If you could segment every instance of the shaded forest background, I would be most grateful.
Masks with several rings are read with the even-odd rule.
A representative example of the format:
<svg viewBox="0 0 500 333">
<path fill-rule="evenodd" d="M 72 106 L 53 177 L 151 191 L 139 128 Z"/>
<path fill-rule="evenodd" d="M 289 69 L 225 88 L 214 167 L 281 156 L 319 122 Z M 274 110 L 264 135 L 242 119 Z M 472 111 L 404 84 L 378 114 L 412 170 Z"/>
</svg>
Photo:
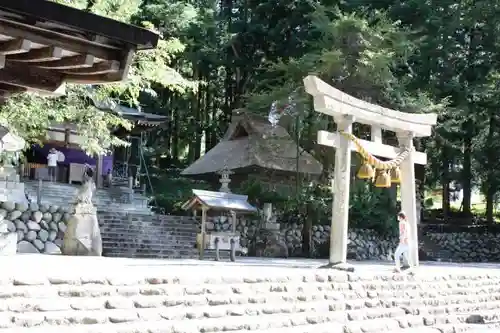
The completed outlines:
<svg viewBox="0 0 500 333">
<path fill-rule="evenodd" d="M 353 0 L 190 0 L 56 0 L 61 3 L 155 30 L 161 34 L 162 40 L 157 50 L 138 54 L 127 83 L 99 87 L 99 94 L 112 98 L 117 102 L 168 116 L 167 124 L 148 135 L 146 156 L 151 172 L 157 179 L 154 190 L 159 204 L 173 210 L 191 187 L 202 186 L 176 176 L 180 170 L 217 144 L 230 122 L 232 110 L 241 107 L 267 116 L 273 100 L 284 106 L 293 93 L 297 113 L 288 121 L 290 133 L 296 133 L 302 147 L 314 154 L 324 167 L 324 177 L 316 184 L 303 183 L 300 194 L 294 195 L 296 208 L 303 213 L 321 211 L 328 212 L 332 194 L 327 194 L 328 178 L 333 167 L 333 151 L 316 146 L 316 131 L 322 129 L 334 130 L 333 120 L 313 111 L 310 99 L 302 89 L 304 75 L 314 74 L 347 93 L 362 99 L 388 107 L 414 113 L 439 112 L 439 122 L 432 136 L 416 142 L 417 149 L 426 151 L 430 159 L 419 191 L 442 191 L 442 217 L 446 220 L 455 215 L 449 201 L 455 190 L 462 189 L 464 194 L 459 216 L 473 216 L 472 190 L 477 187 L 485 197 L 486 206 L 483 212 L 488 223 L 494 223 L 497 197 L 500 190 L 500 171 L 497 153 L 500 149 L 500 87 L 498 83 L 500 64 L 500 1 L 440 0 L 385 0 L 375 1 Z M 82 88 L 73 87 L 66 98 L 48 100 L 29 95 L 13 98 L 0 110 L 0 120 L 35 142 L 48 119 L 61 119 L 78 123 L 89 139 L 84 148 L 90 153 L 104 152 L 112 146 L 126 143 L 108 133 L 109 125 L 130 125 L 115 117 L 102 115 L 78 101 Z M 351 204 L 357 221 L 374 225 L 387 218 L 387 194 L 383 191 L 354 184 Z M 28 111 L 23 119 L 8 118 L 10 111 L 21 107 Z M 358 125 L 354 130 L 359 137 L 369 137 L 369 129 Z M 249 185 L 255 191 L 251 195 L 265 195 Z M 391 133 L 386 133 L 385 140 L 391 141 Z M 296 129 L 295 116 L 300 120 Z"/>
</svg>

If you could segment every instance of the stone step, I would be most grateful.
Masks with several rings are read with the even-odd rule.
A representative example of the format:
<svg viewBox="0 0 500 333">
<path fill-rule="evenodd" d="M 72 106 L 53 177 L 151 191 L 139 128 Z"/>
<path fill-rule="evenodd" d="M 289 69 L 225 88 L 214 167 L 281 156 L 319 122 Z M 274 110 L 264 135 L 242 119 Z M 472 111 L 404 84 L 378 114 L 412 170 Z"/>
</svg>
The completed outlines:
<svg viewBox="0 0 500 333">
<path fill-rule="evenodd" d="M 163 305 L 154 300 L 148 300 L 149 296 L 140 301 L 137 297 L 134 302 L 126 298 L 118 299 L 109 299 L 104 302 L 61 302 L 49 305 L 43 302 L 23 303 L 14 305 L 15 310 L 31 308 L 36 311 L 7 312 L 2 314 L 7 320 L 0 324 L 5 328 L 12 328 L 18 327 L 29 332 L 23 327 L 32 326 L 51 325 L 73 330 L 74 325 L 85 325 L 89 332 L 95 332 L 96 325 L 114 325 L 124 323 L 136 325 L 133 332 L 149 332 L 149 325 L 159 324 L 163 332 L 188 332 L 247 331 L 257 332 L 270 329 L 292 328 L 301 331 L 298 327 L 303 327 L 307 330 L 326 323 L 329 325 L 329 332 L 364 332 L 371 333 L 404 331 L 398 319 L 405 321 L 399 309 L 385 309 L 365 320 L 349 321 L 350 311 L 331 310 L 331 306 L 326 302 L 311 303 L 302 305 L 269 304 L 265 306 L 242 306 L 230 305 L 218 310 L 219 306 L 197 306 L 181 308 L 177 307 L 160 309 Z M 420 327 L 425 328 L 426 323 L 438 321 L 436 316 L 423 318 L 419 324 L 414 320 L 414 328 Z M 98 327 L 100 332 L 114 332 L 115 326 L 109 326 L 110 331 L 104 331 L 105 326 Z M 449 326 L 450 319 L 441 318 Z M 458 320 L 454 325 L 461 324 Z M 137 331 L 142 326 L 143 331 Z"/>
<path fill-rule="evenodd" d="M 175 228 L 164 227 L 160 228 L 148 227 L 133 229 L 121 229 L 121 230 L 105 225 L 100 226 L 102 232 L 106 232 L 110 234 L 110 236 L 137 235 L 137 234 L 150 235 L 167 235 L 169 234 L 182 235 L 190 237 L 195 237 L 197 233 L 195 230 Z"/>
<path fill-rule="evenodd" d="M 123 258 L 146 259 L 185 259 L 183 260 L 192 259 L 196 259 L 198 258 L 197 254 L 189 254 L 191 253 L 174 255 L 172 254 L 164 255 L 160 254 L 140 253 L 131 255 L 127 253 L 108 253 L 104 255 L 104 257 L 115 258 Z"/>
<path fill-rule="evenodd" d="M 150 233 L 130 233 L 126 234 L 122 233 L 115 233 L 104 230 L 101 230 L 101 235 L 103 240 L 112 241 L 118 240 L 123 241 L 129 241 L 132 243 L 136 243 L 158 241 L 159 243 L 172 242 L 178 243 L 183 242 L 189 242 L 194 244 L 196 242 L 196 238 L 194 234 L 188 233 L 156 233 L 158 234 Z"/>
<path fill-rule="evenodd" d="M 159 253 L 167 253 L 176 252 L 174 253 L 189 251 L 187 252 L 192 252 L 196 250 L 194 246 L 177 245 L 165 244 L 155 244 L 153 245 L 147 244 L 136 246 L 120 246 L 115 243 L 103 243 L 103 250 L 108 253 L 150 253 L 153 255 Z"/>
<path fill-rule="evenodd" d="M 137 227 L 129 226 L 125 228 L 120 228 L 111 226 L 104 222 L 102 222 L 101 229 L 117 235 L 123 235 L 136 233 L 153 234 L 163 234 L 167 233 L 184 234 L 191 236 L 198 234 L 195 228 L 185 227 L 177 227 L 165 225 L 166 226 L 159 226 L 147 225 L 147 224 L 142 227 Z"/>
<path fill-rule="evenodd" d="M 490 269 L 475 273 L 464 267 L 462 274 L 456 267 L 437 272 L 436 267 L 421 267 L 414 276 L 403 274 L 390 274 L 390 267 L 384 266 L 377 271 L 362 270 L 352 273 L 322 269 L 279 266 L 274 260 L 243 259 L 236 263 L 217 263 L 193 260 L 132 260 L 126 259 L 53 256 L 18 256 L 14 258 L 0 258 L 0 311 L 0 333 L 102 332 L 109 333 L 193 333 L 230 331 L 234 333 L 389 333 L 421 333 L 492 332 L 500 328 L 500 272 Z M 194 249 L 183 254 L 195 256 Z"/>
<path fill-rule="evenodd" d="M 161 229 L 162 228 L 174 229 L 185 230 L 192 230 L 196 232 L 197 230 L 196 226 L 188 223 L 163 223 L 156 221 L 151 218 L 150 220 L 144 220 L 134 221 L 136 220 L 128 221 L 126 218 L 119 222 L 111 221 L 98 213 L 98 216 L 105 220 L 105 225 L 116 230 L 140 229 L 149 227 Z"/>
</svg>

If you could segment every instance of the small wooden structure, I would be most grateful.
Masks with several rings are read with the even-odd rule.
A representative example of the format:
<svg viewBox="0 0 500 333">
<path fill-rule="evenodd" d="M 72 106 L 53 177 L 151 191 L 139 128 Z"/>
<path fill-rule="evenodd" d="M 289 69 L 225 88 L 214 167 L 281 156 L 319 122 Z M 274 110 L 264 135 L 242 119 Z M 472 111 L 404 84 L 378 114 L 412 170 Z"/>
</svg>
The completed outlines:
<svg viewBox="0 0 500 333">
<path fill-rule="evenodd" d="M 256 208 L 248 203 L 248 196 L 228 193 L 199 190 L 193 190 L 193 197 L 181 206 L 185 210 L 192 210 L 195 214 L 200 209 L 202 213 L 201 220 L 201 231 L 197 236 L 197 245 L 200 255 L 200 260 L 204 259 L 205 250 L 215 250 L 215 261 L 220 260 L 220 251 L 230 251 L 230 257 L 231 261 L 235 261 L 236 253 L 241 251 L 239 233 L 236 232 L 236 213 L 244 213 L 257 212 Z M 232 225 L 231 231 L 215 232 L 207 232 L 206 228 L 207 210 L 225 211 L 229 211 L 232 217 L 231 221 Z"/>
<path fill-rule="evenodd" d="M 65 93 L 65 83 L 96 84 L 121 81 L 126 79 L 134 54 L 138 50 L 151 49 L 156 47 L 159 36 L 153 32 L 120 22 L 46 0 L 0 0 L 0 98 L 6 98 L 12 94 L 29 91 L 52 95 L 60 95 Z"/>
</svg>

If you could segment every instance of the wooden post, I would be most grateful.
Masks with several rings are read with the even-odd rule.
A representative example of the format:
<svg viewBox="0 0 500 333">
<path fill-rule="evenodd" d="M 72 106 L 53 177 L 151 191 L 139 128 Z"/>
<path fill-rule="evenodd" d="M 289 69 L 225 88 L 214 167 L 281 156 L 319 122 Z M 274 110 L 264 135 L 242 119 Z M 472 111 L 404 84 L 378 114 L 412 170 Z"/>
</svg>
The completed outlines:
<svg viewBox="0 0 500 333">
<path fill-rule="evenodd" d="M 204 259 L 205 245 L 206 224 L 206 215 L 207 209 L 204 205 L 202 208 L 201 225 L 201 239 L 200 252 L 199 259 L 202 260 Z"/>
</svg>

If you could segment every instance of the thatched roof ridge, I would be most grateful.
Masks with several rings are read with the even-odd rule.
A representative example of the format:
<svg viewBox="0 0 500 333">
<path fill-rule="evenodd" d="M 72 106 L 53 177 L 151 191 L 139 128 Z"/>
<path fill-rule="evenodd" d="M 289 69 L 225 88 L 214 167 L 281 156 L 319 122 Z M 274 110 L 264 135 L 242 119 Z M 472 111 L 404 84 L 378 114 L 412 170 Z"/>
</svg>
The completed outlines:
<svg viewBox="0 0 500 333">
<path fill-rule="evenodd" d="M 273 127 L 265 118 L 240 109 L 233 112 L 232 121 L 220 143 L 182 172 L 183 175 L 197 175 L 217 172 L 225 168 L 232 170 L 255 166 L 267 169 L 289 172 L 296 172 L 297 158 L 297 145 L 283 126 Z M 299 172 L 309 174 L 321 174 L 322 166 L 312 155 L 299 148 Z"/>
</svg>

